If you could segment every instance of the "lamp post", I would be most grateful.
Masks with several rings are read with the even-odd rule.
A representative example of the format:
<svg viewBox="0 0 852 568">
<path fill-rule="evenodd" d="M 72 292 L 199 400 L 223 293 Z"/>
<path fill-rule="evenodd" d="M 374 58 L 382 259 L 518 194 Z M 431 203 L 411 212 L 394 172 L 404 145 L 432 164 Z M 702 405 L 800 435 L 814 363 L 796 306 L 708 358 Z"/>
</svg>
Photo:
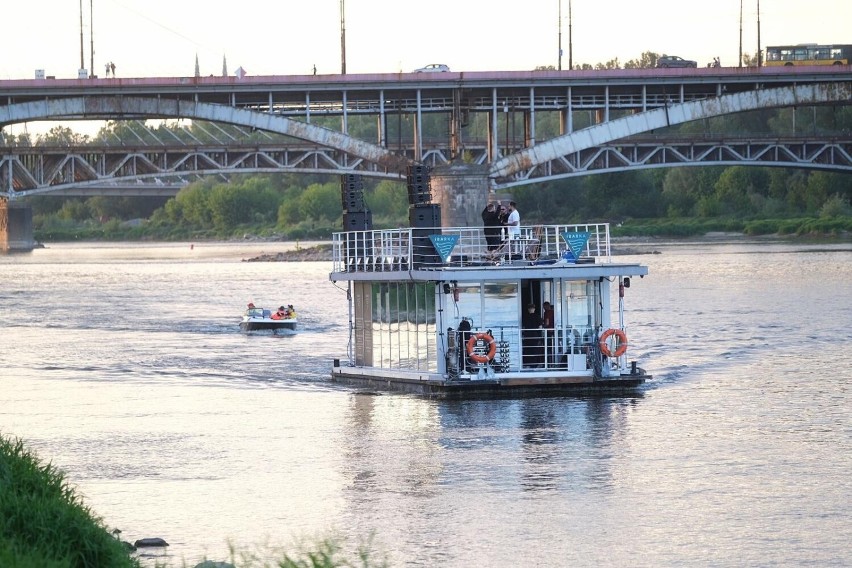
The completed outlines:
<svg viewBox="0 0 852 568">
<path fill-rule="evenodd" d="M 562 0 L 558 0 L 558 70 L 562 71 Z"/>
<path fill-rule="evenodd" d="M 760 17 L 759 0 L 757 0 L 757 64 L 758 68 L 762 66 L 761 38 L 760 35 Z"/>
<path fill-rule="evenodd" d="M 345 0 L 340 0 L 340 15 L 341 37 L 341 74 L 346 74 L 345 34 Z"/>
<path fill-rule="evenodd" d="M 93 0 L 90 0 L 90 62 L 89 77 L 94 79 L 94 54 L 93 31 Z"/>
<path fill-rule="evenodd" d="M 742 51 L 742 26 L 743 4 L 743 0 L 740 0 L 740 8 L 739 31 L 739 60 L 738 67 L 742 67 L 743 52 Z"/>
<path fill-rule="evenodd" d="M 83 69 L 85 67 L 84 58 L 84 42 L 83 21 L 83 2 L 84 1 L 80 0 L 79 4 L 80 18 L 80 65 L 79 69 Z"/>
<path fill-rule="evenodd" d="M 573 70 L 572 51 L 572 13 L 571 0 L 569 0 L 568 5 L 568 18 L 569 22 L 568 29 L 568 55 L 569 53 L 568 66 L 569 70 Z"/>
</svg>

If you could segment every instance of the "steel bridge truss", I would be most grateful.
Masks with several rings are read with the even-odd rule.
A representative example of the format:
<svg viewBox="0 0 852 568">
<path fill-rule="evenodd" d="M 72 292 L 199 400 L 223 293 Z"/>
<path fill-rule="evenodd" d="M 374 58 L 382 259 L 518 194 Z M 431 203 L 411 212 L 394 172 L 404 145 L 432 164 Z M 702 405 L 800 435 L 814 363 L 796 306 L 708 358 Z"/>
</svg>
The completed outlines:
<svg viewBox="0 0 852 568">
<path fill-rule="evenodd" d="M 571 112 L 560 110 L 568 134 L 536 141 L 534 112 L 546 109 L 549 101 L 539 100 L 532 88 L 527 90 L 529 108 L 523 112 L 528 130 L 520 148 L 499 145 L 498 116 L 502 115 L 497 87 L 491 87 L 490 107 L 482 106 L 488 114 L 488 139 L 477 143 L 457 136 L 463 122 L 459 97 L 442 102 L 453 111 L 449 139 L 433 141 L 423 139 L 420 114 L 427 111 L 418 90 L 414 139 L 408 144 L 389 145 L 383 126 L 376 144 L 345 135 L 346 110 L 342 133 L 283 116 L 270 100 L 265 110 L 235 100 L 203 102 L 142 97 L 81 97 L 29 100 L 0 107 L 0 123 L 56 118 L 110 117 L 124 121 L 148 118 L 192 120 L 194 125 L 209 124 L 203 140 L 169 134 L 175 140 L 164 140 L 149 129 L 136 146 L 76 145 L 57 147 L 4 146 L 0 155 L 0 196 L 10 198 L 41 193 L 170 194 L 201 176 L 293 171 L 334 174 L 357 173 L 370 177 L 401 179 L 407 163 L 424 163 L 435 166 L 459 160 L 488 166 L 494 189 L 598 172 L 673 166 L 752 164 L 850 171 L 850 134 L 836 136 L 796 134 L 787 139 L 768 137 L 674 140 L 663 137 L 647 138 L 647 133 L 664 131 L 669 126 L 747 110 L 827 104 L 846 105 L 852 101 L 852 82 L 783 86 L 731 92 L 718 85 L 713 97 L 695 99 L 685 96 L 683 87 L 676 100 L 651 98 L 643 89 L 640 110 L 611 120 L 608 109 L 618 98 L 605 87 L 602 122 L 577 131 L 570 127 Z M 343 92 L 343 110 L 353 102 Z M 580 107 L 568 95 L 568 109 Z M 380 109 L 380 124 L 386 121 L 384 110 Z M 315 98 L 311 110 L 319 113 Z M 554 110 L 562 105 L 556 98 Z"/>
<path fill-rule="evenodd" d="M 18 196 L 52 193 L 60 195 L 174 195 L 184 186 L 203 177 L 216 175 L 227 181 L 229 175 L 292 172 L 323 174 L 358 173 L 367 177 L 397 180 L 399 176 L 364 160 L 333 149 L 310 146 L 296 142 L 282 143 L 266 142 L 262 144 L 211 145 L 200 147 L 175 145 L 138 147 L 102 146 L 72 149 L 61 147 L 39 147 L 11 148 L 0 160 L 0 180 L 6 184 L 12 171 L 12 191 Z M 752 165 L 852 171 L 852 136 L 843 138 L 812 136 L 806 139 L 723 138 L 695 140 L 648 137 L 624 140 L 567 154 L 537 165 L 516 174 L 496 187 L 505 188 L 537 182 L 598 173 L 664 167 L 700 165 Z M 433 166 L 451 163 L 449 148 L 436 146 L 425 150 L 426 162 Z M 487 162 L 488 146 L 482 143 L 465 148 L 471 161 L 482 164 Z M 411 156 L 414 148 L 406 148 L 401 153 Z"/>
</svg>

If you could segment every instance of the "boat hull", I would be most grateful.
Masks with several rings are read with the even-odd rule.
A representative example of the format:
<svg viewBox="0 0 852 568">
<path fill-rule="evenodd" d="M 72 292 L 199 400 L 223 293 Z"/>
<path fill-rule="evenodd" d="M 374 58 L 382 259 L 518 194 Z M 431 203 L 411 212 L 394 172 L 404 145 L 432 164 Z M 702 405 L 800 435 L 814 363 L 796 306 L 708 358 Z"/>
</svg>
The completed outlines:
<svg viewBox="0 0 852 568">
<path fill-rule="evenodd" d="M 250 320 L 240 322 L 240 329 L 244 331 L 291 330 L 295 330 L 297 326 L 297 322 L 292 320 Z"/>
<path fill-rule="evenodd" d="M 443 399 L 499 398 L 538 396 L 626 396 L 637 395 L 645 381 L 652 377 L 641 371 L 637 373 L 604 378 L 596 378 L 592 376 L 544 376 L 536 378 L 530 376 L 518 377 L 506 376 L 481 379 L 475 378 L 450 380 L 440 376 L 409 376 L 376 374 L 374 369 L 342 366 L 335 360 L 331 376 L 333 382 L 375 390 L 421 395 L 430 398 Z"/>
</svg>

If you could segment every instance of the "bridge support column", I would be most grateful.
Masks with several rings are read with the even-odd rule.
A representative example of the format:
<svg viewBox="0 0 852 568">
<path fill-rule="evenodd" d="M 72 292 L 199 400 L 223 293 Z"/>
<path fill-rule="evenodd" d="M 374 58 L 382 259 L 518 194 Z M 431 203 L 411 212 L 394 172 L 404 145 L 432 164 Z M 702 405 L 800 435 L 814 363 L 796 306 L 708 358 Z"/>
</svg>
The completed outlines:
<svg viewBox="0 0 852 568">
<path fill-rule="evenodd" d="M 489 166 L 469 164 L 453 164 L 434 167 L 431 171 L 431 180 L 432 202 L 441 205 L 442 227 L 477 227 L 482 225 L 481 212 L 487 203 L 490 187 L 488 175 Z"/>
<path fill-rule="evenodd" d="M 5 200 L 0 200 L 0 252 L 33 251 L 35 244 L 33 234 L 32 207 L 27 204 Z"/>
</svg>

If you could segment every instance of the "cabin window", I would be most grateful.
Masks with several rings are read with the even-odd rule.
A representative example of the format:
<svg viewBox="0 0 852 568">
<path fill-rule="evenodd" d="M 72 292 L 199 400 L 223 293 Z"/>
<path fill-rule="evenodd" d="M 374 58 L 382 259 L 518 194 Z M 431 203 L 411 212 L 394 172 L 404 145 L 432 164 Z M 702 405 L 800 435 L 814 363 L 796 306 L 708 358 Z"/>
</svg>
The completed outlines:
<svg viewBox="0 0 852 568">
<path fill-rule="evenodd" d="M 579 339 L 581 344 L 590 344 L 593 340 L 597 323 L 595 317 L 595 308 L 598 302 L 595 283 L 591 281 L 566 281 L 565 286 L 564 310 L 562 315 L 564 322 L 575 335 L 575 340 Z"/>
<path fill-rule="evenodd" d="M 369 292 L 369 299 L 355 294 L 355 363 L 382 368 L 431 371 L 437 371 L 435 289 L 434 284 L 409 282 L 383 282 L 358 285 Z M 370 329 L 369 338 L 361 337 L 366 329 Z M 359 309 L 359 299 L 362 305 Z"/>
</svg>

